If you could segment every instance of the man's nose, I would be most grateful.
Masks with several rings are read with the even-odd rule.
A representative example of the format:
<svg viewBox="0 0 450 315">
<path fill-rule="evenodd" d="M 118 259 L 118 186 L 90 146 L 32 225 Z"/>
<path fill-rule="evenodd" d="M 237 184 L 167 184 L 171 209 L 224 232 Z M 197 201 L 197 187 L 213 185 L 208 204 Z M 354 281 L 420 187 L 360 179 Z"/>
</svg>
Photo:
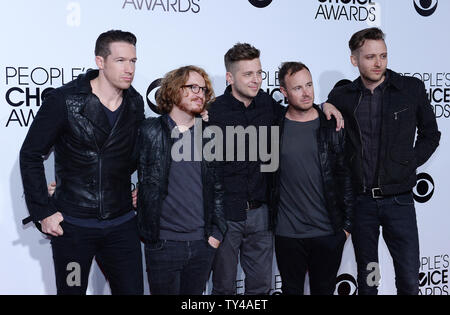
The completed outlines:
<svg viewBox="0 0 450 315">
<path fill-rule="evenodd" d="M 133 73 L 135 69 L 135 64 L 131 62 L 127 62 L 125 66 L 125 71 L 128 73 Z"/>
<path fill-rule="evenodd" d="M 381 66 L 381 57 L 376 57 L 375 64 L 377 67 Z"/>
</svg>

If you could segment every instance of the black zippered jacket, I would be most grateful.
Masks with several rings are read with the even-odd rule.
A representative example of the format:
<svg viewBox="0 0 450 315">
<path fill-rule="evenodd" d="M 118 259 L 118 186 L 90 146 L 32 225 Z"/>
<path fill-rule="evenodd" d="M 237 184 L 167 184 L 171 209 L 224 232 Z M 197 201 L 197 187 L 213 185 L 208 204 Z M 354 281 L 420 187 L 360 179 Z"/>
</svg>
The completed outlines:
<svg viewBox="0 0 450 315">
<path fill-rule="evenodd" d="M 103 220 L 116 218 L 132 210 L 131 187 L 131 174 L 136 170 L 137 158 L 136 144 L 139 125 L 144 120 L 144 103 L 141 95 L 132 87 L 124 91 L 123 103 L 115 125 L 111 128 L 101 103 L 92 92 L 90 81 L 98 76 L 98 70 L 91 70 L 67 84 L 51 91 L 45 98 L 29 130 L 20 152 L 20 166 L 26 202 L 33 221 L 37 222 L 59 211 L 70 216 L 80 218 L 96 218 Z M 48 196 L 47 183 L 44 172 L 43 157 L 54 147 L 56 190 L 52 197 Z"/>
<path fill-rule="evenodd" d="M 139 183 L 137 209 L 138 207 L 138 224 L 140 235 L 148 242 L 152 243 L 158 241 L 160 237 L 160 222 L 162 203 L 165 198 L 168 194 L 168 187 L 169 173 L 172 159 L 171 154 L 173 142 L 168 122 L 168 117 L 166 113 L 165 115 L 158 117 L 149 117 L 143 122 L 139 132 L 138 142 L 139 150 L 138 177 Z M 204 213 L 205 227 L 205 237 L 206 239 L 213 234 L 213 225 L 217 226 L 222 235 L 226 235 L 227 225 L 224 216 L 224 194 L 222 168 L 216 161 L 208 162 L 203 158 L 201 162 L 201 174 L 203 190 Z"/>
<path fill-rule="evenodd" d="M 383 195 L 391 195 L 403 193 L 411 190 L 416 184 L 416 169 L 427 161 L 439 145 L 440 136 L 434 112 L 427 97 L 423 82 L 413 77 L 402 76 L 388 68 L 387 84 L 382 97 L 382 111 L 381 132 L 378 161 L 378 177 L 376 181 Z M 352 152 L 350 159 L 354 188 L 356 193 L 366 193 L 371 184 L 364 182 L 363 169 L 363 159 L 361 133 L 355 113 L 362 98 L 362 92 L 360 88 L 363 81 L 359 78 L 351 83 L 334 89 L 330 92 L 327 102 L 336 106 L 344 116 L 348 143 Z"/>
<path fill-rule="evenodd" d="M 348 232 L 352 232 L 352 227 L 354 198 L 351 179 L 351 174 L 346 153 L 345 130 L 336 131 L 336 121 L 333 116 L 332 120 L 327 120 L 325 116 L 318 107 L 314 105 L 319 114 L 320 127 L 317 132 L 317 141 L 321 171 L 327 211 L 333 228 L 336 233 L 342 232 L 343 229 Z M 273 176 L 271 182 L 271 206 L 273 214 L 273 222 L 276 222 L 280 197 L 280 169 Z M 286 110 L 279 118 L 278 124 L 280 128 L 280 139 L 279 144 L 281 153 L 281 146 L 283 139 L 283 130 Z"/>
</svg>

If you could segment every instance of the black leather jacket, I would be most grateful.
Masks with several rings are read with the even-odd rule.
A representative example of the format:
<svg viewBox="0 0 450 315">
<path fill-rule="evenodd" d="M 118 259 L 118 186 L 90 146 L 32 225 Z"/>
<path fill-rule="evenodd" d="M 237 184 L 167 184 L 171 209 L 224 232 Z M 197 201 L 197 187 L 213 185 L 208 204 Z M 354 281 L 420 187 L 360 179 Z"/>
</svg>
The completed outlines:
<svg viewBox="0 0 450 315">
<path fill-rule="evenodd" d="M 378 159 L 378 174 L 377 183 L 383 195 L 390 195 L 402 193 L 409 191 L 416 185 L 416 169 L 427 161 L 439 145 L 440 136 L 434 112 L 428 100 L 423 82 L 415 78 L 402 76 L 388 69 L 389 74 L 382 99 L 382 115 L 380 145 L 380 151 Z M 327 102 L 336 106 L 344 116 L 348 142 L 351 153 L 350 159 L 355 192 L 364 194 L 371 185 L 364 182 L 363 169 L 363 159 L 361 133 L 355 114 L 362 97 L 361 79 L 357 78 L 353 83 L 333 89 L 330 94 Z"/>
<path fill-rule="evenodd" d="M 327 209 L 331 223 L 335 232 L 340 232 L 344 229 L 348 232 L 352 232 L 352 227 L 354 198 L 351 179 L 351 174 L 348 163 L 345 140 L 345 130 L 343 129 L 336 133 L 336 122 L 334 118 L 329 121 L 318 107 L 314 105 L 319 114 L 320 126 L 317 135 L 317 140 L 322 177 Z M 273 219 L 276 225 L 278 206 L 280 199 L 280 172 L 279 170 L 272 176 L 271 187 L 271 207 L 274 215 Z M 285 114 L 282 114 L 279 121 L 280 131 L 280 139 L 279 144 L 281 148 Z"/>
<path fill-rule="evenodd" d="M 26 201 L 33 221 L 39 221 L 59 211 L 74 217 L 85 218 L 112 219 L 132 210 L 131 189 L 131 175 L 136 168 L 137 157 L 136 144 L 138 128 L 144 117 L 144 104 L 141 95 L 131 87 L 124 92 L 124 101 L 121 106 L 121 111 L 115 125 L 111 128 L 100 102 L 91 90 L 90 81 L 98 76 L 98 70 L 90 70 L 73 81 L 50 92 L 45 99 L 29 130 L 20 152 L 20 165 Z M 43 156 L 48 154 L 52 146 L 54 147 L 56 186 L 55 192 L 52 198 L 48 198 L 47 187 L 43 165 Z"/>
<path fill-rule="evenodd" d="M 173 140 L 170 136 L 171 132 L 169 128 L 167 114 L 156 118 L 152 117 L 146 119 L 141 126 L 138 139 L 139 151 L 138 178 L 139 182 L 138 197 L 138 225 L 141 237 L 150 242 L 154 242 L 159 241 L 161 207 L 163 201 L 168 193 L 168 188 L 169 172 L 172 160 L 171 155 Z M 201 163 L 204 208 L 205 230 L 205 235 L 206 239 L 213 234 L 213 225 L 216 225 L 222 234 L 225 235 L 227 228 L 226 222 L 223 211 L 224 205 L 224 194 L 222 168 L 217 162 L 208 162 L 203 159 Z"/>
</svg>

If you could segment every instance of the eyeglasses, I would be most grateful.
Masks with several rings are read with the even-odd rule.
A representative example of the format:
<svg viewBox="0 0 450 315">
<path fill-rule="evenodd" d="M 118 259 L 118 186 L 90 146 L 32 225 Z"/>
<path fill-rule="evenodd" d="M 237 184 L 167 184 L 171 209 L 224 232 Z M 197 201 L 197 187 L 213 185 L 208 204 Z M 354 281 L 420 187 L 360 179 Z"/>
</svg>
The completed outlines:
<svg viewBox="0 0 450 315">
<path fill-rule="evenodd" d="M 207 95 L 206 94 L 208 91 L 209 90 L 205 87 L 201 87 L 195 84 L 191 84 L 193 85 L 183 85 L 182 88 L 189 88 L 191 89 L 193 93 L 198 94 L 200 91 L 201 90 L 203 94 Z"/>
</svg>

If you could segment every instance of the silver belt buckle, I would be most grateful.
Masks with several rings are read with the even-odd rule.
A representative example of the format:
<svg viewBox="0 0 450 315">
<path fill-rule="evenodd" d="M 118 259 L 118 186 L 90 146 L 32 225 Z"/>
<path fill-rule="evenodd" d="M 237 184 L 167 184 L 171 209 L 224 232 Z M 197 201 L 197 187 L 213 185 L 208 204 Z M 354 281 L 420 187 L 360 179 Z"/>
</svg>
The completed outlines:
<svg viewBox="0 0 450 315">
<path fill-rule="evenodd" d="M 381 194 L 381 189 L 379 188 L 372 188 L 372 197 L 375 199 L 379 199 L 384 197 Z M 376 192 L 378 192 L 378 195 L 376 195 Z"/>
</svg>

